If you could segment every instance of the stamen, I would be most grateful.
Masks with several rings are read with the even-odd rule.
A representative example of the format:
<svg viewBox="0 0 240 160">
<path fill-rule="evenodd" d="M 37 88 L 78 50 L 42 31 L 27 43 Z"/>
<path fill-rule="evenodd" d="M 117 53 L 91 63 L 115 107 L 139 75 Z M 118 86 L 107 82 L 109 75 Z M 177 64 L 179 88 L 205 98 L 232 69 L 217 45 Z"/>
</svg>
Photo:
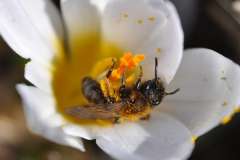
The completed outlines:
<svg viewBox="0 0 240 160">
<path fill-rule="evenodd" d="M 119 69 L 114 69 L 112 73 L 110 78 L 112 81 L 116 81 L 116 80 L 120 79 L 122 71 Z"/>
<path fill-rule="evenodd" d="M 132 75 L 127 78 L 126 81 L 127 84 L 132 84 L 134 81 L 136 77 L 134 77 L 136 76 L 132 74 Z"/>
<path fill-rule="evenodd" d="M 112 80 L 119 80 L 124 72 L 127 70 L 129 70 L 133 69 L 139 65 L 139 63 L 143 61 L 145 57 L 143 54 L 138 54 L 134 56 L 133 56 L 131 52 L 126 52 L 120 59 L 119 67 L 113 70 L 113 71 L 110 78 Z"/>
<path fill-rule="evenodd" d="M 100 85 L 105 97 L 110 97 L 108 96 L 114 97 L 115 96 L 113 88 L 109 80 L 108 79 L 104 79 L 100 81 Z"/>
<path fill-rule="evenodd" d="M 144 60 L 144 58 L 145 58 L 143 54 L 138 54 L 140 55 L 136 55 L 133 59 L 133 60 L 135 64 L 134 68 L 135 67 L 140 63 L 140 62 Z"/>
<path fill-rule="evenodd" d="M 106 90 L 108 90 L 104 79 L 100 81 L 101 90 L 103 91 L 104 96 L 108 96 L 108 91 Z"/>
</svg>

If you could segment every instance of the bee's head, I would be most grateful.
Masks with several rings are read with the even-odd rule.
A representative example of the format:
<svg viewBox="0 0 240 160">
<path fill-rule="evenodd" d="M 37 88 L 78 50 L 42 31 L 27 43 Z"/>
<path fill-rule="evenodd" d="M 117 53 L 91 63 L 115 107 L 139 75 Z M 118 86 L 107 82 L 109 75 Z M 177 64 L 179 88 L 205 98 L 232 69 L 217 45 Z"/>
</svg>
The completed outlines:
<svg viewBox="0 0 240 160">
<path fill-rule="evenodd" d="M 147 81 L 142 84 L 140 90 L 141 92 L 144 96 L 148 102 L 151 106 L 155 106 L 160 104 L 162 100 L 165 96 L 174 94 L 178 92 L 179 90 L 180 89 L 176 89 L 175 91 L 169 93 L 165 92 L 165 88 L 162 81 L 161 80 L 158 76 L 157 73 L 158 61 L 156 57 L 155 59 L 155 78 Z"/>
<path fill-rule="evenodd" d="M 143 84 L 141 87 L 141 92 L 144 96 L 150 105 L 155 106 L 160 104 L 162 100 L 165 95 L 165 90 L 163 84 L 158 80 L 152 79 L 154 80 L 149 80 L 144 83 Z"/>
<path fill-rule="evenodd" d="M 165 90 L 163 85 L 159 78 L 158 79 L 157 73 L 158 61 L 156 57 L 155 59 L 155 78 L 151 80 L 146 81 L 141 87 L 141 91 L 142 93 L 150 104 L 150 105 L 155 106 L 161 103 L 162 100 L 164 96 Z"/>
</svg>

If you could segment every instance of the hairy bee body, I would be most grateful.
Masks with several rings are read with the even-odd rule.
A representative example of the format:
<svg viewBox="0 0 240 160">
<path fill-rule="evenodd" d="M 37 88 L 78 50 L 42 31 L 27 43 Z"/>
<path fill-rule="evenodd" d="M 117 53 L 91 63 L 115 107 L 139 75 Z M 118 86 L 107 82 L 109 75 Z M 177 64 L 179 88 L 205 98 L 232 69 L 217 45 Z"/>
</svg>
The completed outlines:
<svg viewBox="0 0 240 160">
<path fill-rule="evenodd" d="M 82 81 L 82 92 L 85 97 L 88 101 L 93 103 L 96 104 L 104 104 L 106 101 L 106 97 L 105 99 L 104 94 L 102 90 L 101 89 L 99 82 L 98 82 L 90 77 L 85 77 Z"/>
<path fill-rule="evenodd" d="M 109 120 L 116 123 L 121 116 L 125 116 L 137 114 L 139 113 L 144 113 L 147 109 L 152 108 L 160 104 L 163 98 L 167 95 L 174 94 L 180 90 L 178 89 L 170 93 L 166 93 L 164 86 L 162 82 L 158 76 L 157 78 L 157 59 L 155 59 L 155 79 L 149 80 L 141 82 L 142 73 L 136 82 L 136 84 L 130 87 L 125 86 L 125 84 L 123 81 L 117 92 L 118 96 L 119 96 L 119 100 L 117 100 L 113 97 L 109 96 L 105 96 L 102 90 L 99 82 L 95 80 L 90 77 L 85 77 L 82 81 L 82 92 L 84 96 L 88 101 L 88 104 L 71 107 L 66 109 L 66 113 L 70 115 L 79 119 L 96 120 L 96 119 Z M 149 116 L 148 112 L 147 115 L 143 114 L 143 117 L 140 117 L 142 120 Z M 107 75 L 111 75 L 110 71 Z"/>
</svg>

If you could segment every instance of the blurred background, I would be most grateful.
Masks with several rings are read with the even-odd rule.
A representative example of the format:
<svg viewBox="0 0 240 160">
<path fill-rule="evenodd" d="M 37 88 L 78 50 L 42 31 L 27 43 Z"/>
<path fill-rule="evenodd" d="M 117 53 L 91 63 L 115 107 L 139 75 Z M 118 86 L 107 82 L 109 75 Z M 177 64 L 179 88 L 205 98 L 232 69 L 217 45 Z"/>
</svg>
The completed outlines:
<svg viewBox="0 0 240 160">
<path fill-rule="evenodd" d="M 32 134 L 27 130 L 19 96 L 16 94 L 15 85 L 18 83 L 27 83 L 24 79 L 23 74 L 24 60 L 15 54 L 13 52 L 0 37 L 0 160 L 100 160 L 110 159 L 106 154 L 105 154 L 96 146 L 94 142 L 86 141 L 85 142 L 87 152 L 83 153 L 74 149 L 54 144 L 38 136 Z M 175 4 L 179 12 L 182 22 L 185 34 L 185 48 L 198 47 L 203 47 L 210 48 L 218 52 L 240 64 L 240 0 L 172 0 Z M 211 160 L 215 159 L 222 160 L 236 160 L 240 159 L 239 155 L 240 147 L 240 115 L 237 114 L 228 125 L 220 125 L 210 132 L 197 140 L 195 149 L 189 160 Z M 56 5 L 59 6 L 59 2 L 55 0 Z"/>
</svg>

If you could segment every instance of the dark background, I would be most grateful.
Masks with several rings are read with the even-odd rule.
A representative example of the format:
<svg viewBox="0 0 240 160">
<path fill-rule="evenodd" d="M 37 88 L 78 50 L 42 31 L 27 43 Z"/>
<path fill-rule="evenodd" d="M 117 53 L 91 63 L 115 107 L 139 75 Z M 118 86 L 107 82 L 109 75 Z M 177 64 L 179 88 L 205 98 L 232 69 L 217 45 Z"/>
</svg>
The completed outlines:
<svg viewBox="0 0 240 160">
<path fill-rule="evenodd" d="M 15 89 L 16 83 L 26 82 L 23 77 L 23 69 L 25 61 L 14 53 L 1 39 L 0 42 L 0 160 L 90 160 L 109 159 L 93 142 L 85 141 L 87 152 L 83 153 L 71 148 L 54 144 L 42 138 L 32 134 L 27 130 L 20 101 Z M 239 64 L 240 62 L 240 11 L 234 10 L 232 6 L 238 0 L 172 0 L 178 9 L 182 21 L 185 34 L 185 48 L 200 47 L 210 48 L 224 55 Z M 221 125 L 217 127 L 197 140 L 195 149 L 189 160 L 236 160 L 240 159 L 240 117 L 237 113 L 229 124 L 225 125 Z M 57 6 L 59 2 L 55 0 Z"/>
</svg>

